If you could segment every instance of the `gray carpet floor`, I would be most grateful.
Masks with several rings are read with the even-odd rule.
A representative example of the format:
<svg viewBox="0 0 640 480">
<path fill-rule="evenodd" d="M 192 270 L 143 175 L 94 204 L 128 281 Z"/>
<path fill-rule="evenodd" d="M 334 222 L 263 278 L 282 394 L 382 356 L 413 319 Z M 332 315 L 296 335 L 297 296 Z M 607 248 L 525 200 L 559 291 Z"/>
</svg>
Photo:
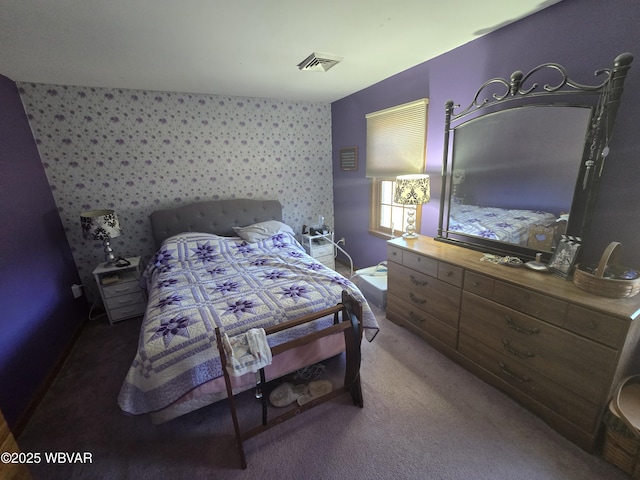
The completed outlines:
<svg viewBox="0 0 640 480">
<path fill-rule="evenodd" d="M 152 425 L 147 418 L 123 415 L 115 402 L 119 388 L 136 349 L 140 318 L 109 326 L 105 319 L 89 322 L 61 372 L 17 441 L 24 452 L 90 452 L 92 463 L 58 464 L 42 462 L 31 469 L 35 479 L 272 479 L 476 479 L 543 480 L 628 479 L 625 474 L 596 455 L 590 455 L 557 434 L 533 414 L 438 353 L 414 335 L 386 320 L 382 311 L 376 310 L 382 330 L 373 343 L 363 342 L 362 379 L 365 408 L 354 407 L 348 395 L 341 396 L 245 442 L 248 470 L 240 469 L 226 400 L 160 425 Z M 240 404 L 252 412 L 257 401 L 246 394 L 239 399 Z"/>
</svg>

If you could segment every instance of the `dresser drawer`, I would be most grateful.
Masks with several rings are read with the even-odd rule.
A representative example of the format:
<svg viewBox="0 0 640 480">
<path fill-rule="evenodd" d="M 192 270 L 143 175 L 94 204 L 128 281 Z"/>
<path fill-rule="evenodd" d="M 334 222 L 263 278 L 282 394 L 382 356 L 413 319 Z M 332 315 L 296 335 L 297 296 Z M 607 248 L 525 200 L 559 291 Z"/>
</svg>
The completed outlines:
<svg viewBox="0 0 640 480">
<path fill-rule="evenodd" d="M 523 392 L 564 417 L 585 431 L 592 431 L 596 430 L 599 409 L 597 405 L 577 395 L 566 388 L 527 366 L 525 363 L 509 357 L 504 354 L 476 341 L 476 339 L 461 332 L 459 339 L 459 352 L 482 366 L 494 375 L 513 387 Z"/>
<path fill-rule="evenodd" d="M 493 294 L 494 279 L 469 271 L 464 272 L 464 290 L 468 291 L 477 295 L 488 298 L 491 298 Z"/>
<path fill-rule="evenodd" d="M 419 309 L 426 313 L 431 315 L 451 326 L 457 328 L 460 305 L 460 289 L 454 286 L 432 277 L 393 263 L 388 263 L 388 292 L 393 294 L 399 298 L 412 305 L 414 309 Z"/>
<path fill-rule="evenodd" d="M 420 330 L 422 334 L 435 339 L 449 347 L 455 349 L 457 345 L 457 330 L 419 309 L 407 302 L 388 292 L 387 301 L 387 316 L 392 320 L 398 319 L 407 324 Z"/>
<path fill-rule="evenodd" d="M 399 264 L 402 264 L 403 256 L 403 250 L 400 248 L 388 244 L 387 247 L 387 259 L 391 261 L 395 262 Z"/>
<path fill-rule="evenodd" d="M 455 266 L 442 262 L 438 262 L 438 272 L 437 277 L 441 280 L 448 283 L 458 287 L 462 287 L 463 281 L 463 275 L 464 271 L 463 268 Z"/>
<path fill-rule="evenodd" d="M 600 344 L 573 334 L 555 326 L 467 292 L 463 294 L 460 331 L 507 356 L 519 361 L 588 400 L 598 404 L 608 393 L 608 380 L 614 368 L 617 356 L 616 351 Z"/>
<path fill-rule="evenodd" d="M 107 286 L 104 286 L 102 290 L 104 298 L 107 299 L 114 297 L 128 294 L 133 293 L 140 292 L 140 287 L 137 279 L 134 280 L 118 282 Z"/>
<path fill-rule="evenodd" d="M 403 254 L 403 259 L 402 264 L 407 267 L 433 277 L 438 277 L 438 261 L 432 258 L 421 255 L 411 252 L 405 251 Z"/>
<path fill-rule="evenodd" d="M 567 311 L 563 327 L 578 334 L 597 341 L 615 348 L 621 347 L 627 334 L 628 326 L 628 322 L 607 315 L 574 305 L 569 305 Z"/>
<path fill-rule="evenodd" d="M 497 280 L 494 285 L 494 290 L 492 298 L 497 302 L 540 319 L 559 325 L 562 323 L 567 307 L 565 302 L 512 285 Z"/>
</svg>

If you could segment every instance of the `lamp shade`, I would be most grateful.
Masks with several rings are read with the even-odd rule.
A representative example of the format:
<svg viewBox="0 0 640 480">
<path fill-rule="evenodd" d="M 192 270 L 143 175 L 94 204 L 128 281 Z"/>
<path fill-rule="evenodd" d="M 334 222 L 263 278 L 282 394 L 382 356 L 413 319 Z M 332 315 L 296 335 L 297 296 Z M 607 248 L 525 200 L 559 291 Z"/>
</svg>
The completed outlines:
<svg viewBox="0 0 640 480">
<path fill-rule="evenodd" d="M 86 239 L 103 241 L 120 236 L 121 230 L 117 216 L 114 210 L 93 210 L 81 213 L 81 224 L 84 238 Z"/>
<path fill-rule="evenodd" d="M 394 202 L 403 205 L 420 205 L 429 202 L 430 198 L 430 180 L 429 175 L 423 174 L 413 174 L 411 175 L 403 175 L 396 177 L 396 187 L 395 191 Z"/>
</svg>

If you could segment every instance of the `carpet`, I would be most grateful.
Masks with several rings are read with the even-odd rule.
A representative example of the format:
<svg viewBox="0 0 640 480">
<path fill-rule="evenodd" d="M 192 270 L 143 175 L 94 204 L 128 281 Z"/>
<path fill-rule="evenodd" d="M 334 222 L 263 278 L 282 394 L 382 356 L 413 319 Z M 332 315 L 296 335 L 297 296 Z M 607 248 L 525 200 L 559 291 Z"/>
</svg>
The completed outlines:
<svg viewBox="0 0 640 480">
<path fill-rule="evenodd" d="M 374 307 L 382 330 L 372 343 L 363 341 L 361 374 L 365 408 L 354 407 L 348 394 L 328 402 L 245 442 L 248 469 L 241 471 L 226 400 L 160 425 L 152 425 L 148 418 L 123 415 L 115 400 L 135 351 L 141 318 L 110 325 L 104 320 L 89 321 L 61 371 L 17 441 L 24 452 L 89 452 L 91 463 L 52 463 L 43 461 L 30 467 L 35 479 L 256 479 L 413 479 L 606 480 L 627 479 L 627 475 L 598 456 L 588 454 L 553 431 L 544 422 L 505 395 L 467 372 L 412 334 L 385 319 L 384 313 Z M 238 400 L 251 414 L 258 402 L 248 393 Z"/>
</svg>

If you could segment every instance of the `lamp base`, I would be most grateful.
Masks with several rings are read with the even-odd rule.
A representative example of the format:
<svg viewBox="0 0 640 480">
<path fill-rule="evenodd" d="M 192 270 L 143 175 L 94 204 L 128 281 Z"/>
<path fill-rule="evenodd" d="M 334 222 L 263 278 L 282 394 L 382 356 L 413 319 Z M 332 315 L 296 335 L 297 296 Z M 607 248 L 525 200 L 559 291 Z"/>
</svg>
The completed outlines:
<svg viewBox="0 0 640 480">
<path fill-rule="evenodd" d="M 104 239 L 103 242 L 104 251 L 105 255 L 105 265 L 111 265 L 115 263 L 116 258 L 114 255 L 110 245 L 109 239 Z"/>
<path fill-rule="evenodd" d="M 415 217 L 416 207 L 414 206 L 407 209 L 407 215 L 406 226 L 405 231 L 402 236 L 406 239 L 414 239 L 418 238 L 418 234 L 416 232 L 415 225 Z"/>
<path fill-rule="evenodd" d="M 410 240 L 416 239 L 420 236 L 414 232 L 415 233 L 403 233 L 402 238 Z"/>
</svg>

